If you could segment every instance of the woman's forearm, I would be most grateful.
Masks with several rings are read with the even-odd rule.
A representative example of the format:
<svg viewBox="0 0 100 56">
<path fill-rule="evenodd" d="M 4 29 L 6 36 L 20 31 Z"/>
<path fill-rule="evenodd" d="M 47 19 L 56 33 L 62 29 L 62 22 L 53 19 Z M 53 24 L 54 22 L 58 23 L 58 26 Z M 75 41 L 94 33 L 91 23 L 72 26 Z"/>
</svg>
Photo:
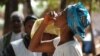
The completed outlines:
<svg viewBox="0 0 100 56">
<path fill-rule="evenodd" d="M 29 50 L 31 50 L 31 51 L 37 48 L 41 43 L 41 41 L 44 31 L 48 24 L 44 22 L 41 23 L 41 24 L 32 38 L 32 39 L 29 46 Z M 33 27 L 34 27 L 34 26 L 33 25 Z"/>
</svg>

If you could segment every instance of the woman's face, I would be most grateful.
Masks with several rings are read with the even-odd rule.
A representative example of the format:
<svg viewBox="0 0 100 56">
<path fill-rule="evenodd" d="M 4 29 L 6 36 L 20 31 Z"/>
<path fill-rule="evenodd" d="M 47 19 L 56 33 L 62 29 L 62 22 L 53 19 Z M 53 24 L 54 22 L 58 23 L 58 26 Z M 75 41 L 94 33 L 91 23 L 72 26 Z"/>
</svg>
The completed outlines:
<svg viewBox="0 0 100 56">
<path fill-rule="evenodd" d="M 66 16 L 65 12 L 61 12 L 59 13 L 58 14 L 58 15 L 55 20 L 55 26 L 59 27 L 59 28 L 63 27 L 66 23 Z"/>
</svg>

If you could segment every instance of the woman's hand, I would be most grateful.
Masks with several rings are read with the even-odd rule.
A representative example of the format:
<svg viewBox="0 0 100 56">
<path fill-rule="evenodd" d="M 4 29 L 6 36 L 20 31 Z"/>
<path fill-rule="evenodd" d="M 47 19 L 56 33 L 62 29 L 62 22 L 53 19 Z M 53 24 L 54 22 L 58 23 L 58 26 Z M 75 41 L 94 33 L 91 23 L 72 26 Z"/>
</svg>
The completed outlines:
<svg viewBox="0 0 100 56">
<path fill-rule="evenodd" d="M 44 23 L 47 24 L 53 23 L 54 19 L 53 20 L 54 16 L 54 13 L 52 11 L 48 13 L 44 16 Z"/>
</svg>

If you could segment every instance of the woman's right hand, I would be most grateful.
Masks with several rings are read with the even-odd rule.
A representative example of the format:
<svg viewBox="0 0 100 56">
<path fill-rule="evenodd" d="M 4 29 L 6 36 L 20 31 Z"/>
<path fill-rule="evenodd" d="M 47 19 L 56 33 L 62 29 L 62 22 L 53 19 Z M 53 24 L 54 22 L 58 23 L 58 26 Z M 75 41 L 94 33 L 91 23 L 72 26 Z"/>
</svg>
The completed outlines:
<svg viewBox="0 0 100 56">
<path fill-rule="evenodd" d="M 44 16 L 44 23 L 47 24 L 53 23 L 54 19 L 53 20 L 54 16 L 54 13 L 52 11 L 48 13 Z"/>
</svg>

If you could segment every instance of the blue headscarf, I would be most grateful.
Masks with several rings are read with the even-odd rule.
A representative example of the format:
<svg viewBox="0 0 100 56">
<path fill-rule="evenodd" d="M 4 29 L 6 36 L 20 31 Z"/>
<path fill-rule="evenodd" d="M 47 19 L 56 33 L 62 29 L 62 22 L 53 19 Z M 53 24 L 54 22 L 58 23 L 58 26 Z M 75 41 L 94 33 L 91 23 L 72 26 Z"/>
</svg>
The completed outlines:
<svg viewBox="0 0 100 56">
<path fill-rule="evenodd" d="M 75 36 L 77 34 L 81 36 L 82 37 L 86 36 L 85 35 L 85 29 L 90 23 L 90 16 L 87 9 L 85 8 L 81 2 L 78 3 L 73 5 L 69 5 L 66 10 L 67 15 L 66 13 L 67 17 L 67 19 L 66 17 L 68 25 L 74 34 Z"/>
</svg>

